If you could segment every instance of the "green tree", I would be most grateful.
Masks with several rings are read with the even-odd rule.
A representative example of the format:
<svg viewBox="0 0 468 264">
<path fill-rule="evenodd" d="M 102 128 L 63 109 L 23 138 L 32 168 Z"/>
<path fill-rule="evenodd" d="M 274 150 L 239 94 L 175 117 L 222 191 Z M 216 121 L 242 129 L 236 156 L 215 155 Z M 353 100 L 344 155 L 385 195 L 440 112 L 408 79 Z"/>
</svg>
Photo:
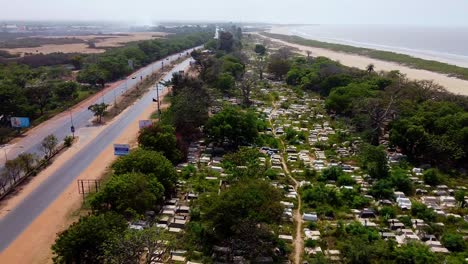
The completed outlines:
<svg viewBox="0 0 468 264">
<path fill-rule="evenodd" d="M 263 80 L 263 76 L 265 71 L 267 70 L 268 64 L 267 58 L 264 56 L 256 56 L 254 62 L 253 60 L 253 65 L 256 72 L 258 73 L 260 81 L 261 80 Z"/>
<path fill-rule="evenodd" d="M 459 204 L 461 208 L 464 208 L 466 204 L 465 199 L 465 190 L 459 190 L 455 191 L 455 192 L 454 196 L 456 200 Z"/>
<path fill-rule="evenodd" d="M 436 255 L 432 252 L 430 250 L 427 246 L 421 243 L 417 242 L 412 242 L 401 246 L 401 247 L 396 249 L 396 262 L 403 264 L 434 264 L 438 263 Z"/>
<path fill-rule="evenodd" d="M 465 251 L 466 247 L 466 243 L 462 235 L 461 234 L 453 233 L 445 233 L 442 237 L 441 242 L 444 247 L 453 252 L 461 252 Z"/>
<path fill-rule="evenodd" d="M 24 91 L 25 90 L 15 84 L 10 80 L 0 80 L 0 97 L 2 101 L 0 105 L 0 114 L 5 116 L 10 115 L 20 115 L 24 114 L 28 104 Z"/>
<path fill-rule="evenodd" d="M 227 154 L 223 156 L 223 167 L 231 174 L 235 177 L 239 177 L 241 178 L 245 177 L 254 178 L 259 178 L 265 176 L 266 168 L 265 166 L 261 166 L 260 163 L 259 158 L 261 155 L 256 148 L 242 147 L 236 152 Z"/>
<path fill-rule="evenodd" d="M 25 90 L 25 94 L 28 99 L 32 104 L 37 106 L 40 112 L 40 115 L 43 115 L 45 109 L 51 101 L 51 98 L 52 90 L 48 84 L 42 81 L 36 81 L 35 83 L 27 86 Z"/>
<path fill-rule="evenodd" d="M 227 73 L 224 73 L 220 75 L 217 81 L 216 87 L 225 93 L 229 93 L 235 86 L 235 80 L 233 76 Z"/>
<path fill-rule="evenodd" d="M 351 83 L 344 87 L 339 87 L 332 89 L 330 93 L 325 102 L 327 109 L 335 111 L 341 114 L 350 114 L 350 113 L 355 105 L 355 103 L 365 98 L 374 97 L 376 96 L 377 86 L 371 83 Z"/>
<path fill-rule="evenodd" d="M 350 175 L 344 174 L 342 175 L 340 175 L 337 179 L 337 184 L 340 186 L 351 186 L 355 184 L 356 184 L 356 182 Z"/>
<path fill-rule="evenodd" d="M 414 191 L 414 187 L 412 182 L 410 178 L 407 175 L 406 171 L 403 169 L 396 169 L 392 170 L 391 175 L 389 179 L 392 184 L 396 190 L 404 192 L 407 195 L 412 195 Z"/>
<path fill-rule="evenodd" d="M 367 73 L 371 74 L 372 73 L 375 71 L 375 65 L 373 64 L 369 64 L 366 68 Z"/>
<path fill-rule="evenodd" d="M 230 32 L 226 31 L 221 31 L 219 32 L 218 49 L 221 50 L 222 50 L 229 53 L 230 52 L 233 50 L 234 44 L 234 40 L 233 36 Z"/>
<path fill-rule="evenodd" d="M 363 167 L 369 174 L 372 178 L 379 179 L 387 178 L 389 175 L 389 169 L 387 161 L 387 156 L 385 151 L 383 147 L 381 146 L 364 145 L 361 149 L 360 156 L 360 161 Z"/>
<path fill-rule="evenodd" d="M 17 159 L 19 160 L 22 168 L 25 173 L 31 172 L 34 168 L 39 160 L 39 157 L 34 153 L 23 153 L 19 155 L 18 155 Z"/>
<path fill-rule="evenodd" d="M 395 218 L 397 214 L 397 211 L 395 207 L 389 206 L 383 206 L 379 211 L 380 216 L 381 216 L 386 220 Z"/>
<path fill-rule="evenodd" d="M 194 89 L 184 86 L 171 100 L 171 105 L 168 111 L 165 113 L 167 121 L 175 127 L 177 132 L 181 134 L 185 138 L 191 138 L 199 132 L 199 127 L 205 124 L 208 119 L 208 109 L 210 98 L 207 92 L 204 88 Z"/>
<path fill-rule="evenodd" d="M 426 223 L 430 223 L 435 221 L 437 216 L 433 209 L 429 208 L 425 205 L 423 203 L 417 202 L 413 202 L 412 204 L 411 211 L 412 215 L 420 219 L 423 219 Z"/>
<path fill-rule="evenodd" d="M 54 154 L 55 154 L 58 144 L 58 140 L 55 136 L 55 135 L 52 134 L 47 136 L 42 140 L 41 144 L 41 148 L 44 154 L 47 158 L 49 158 Z"/>
<path fill-rule="evenodd" d="M 174 237 L 165 230 L 157 227 L 153 227 L 140 230 L 128 229 L 122 234 L 116 236 L 105 245 L 105 263 L 114 264 L 140 264 L 144 258 L 146 264 L 149 264 L 157 262 L 163 262 L 167 256 L 169 251 L 175 247 L 174 242 Z"/>
<path fill-rule="evenodd" d="M 333 181 L 337 181 L 339 177 L 344 175 L 344 174 L 343 170 L 340 167 L 334 166 L 327 168 L 322 171 L 322 176 L 321 174 L 320 180 L 325 181 L 329 180 Z"/>
<path fill-rule="evenodd" d="M 75 70 L 80 70 L 83 64 L 83 57 L 79 55 L 77 55 L 75 56 L 70 59 L 70 63 L 75 67 Z"/>
<path fill-rule="evenodd" d="M 177 177 L 176 172 L 171 162 L 159 152 L 155 151 L 141 149 L 137 149 L 126 156 L 120 157 L 112 166 L 116 175 L 118 175 L 135 172 L 136 173 L 141 173 L 150 179 L 150 183 L 154 179 L 162 184 L 166 193 L 170 193 L 174 188 L 177 181 Z"/>
<path fill-rule="evenodd" d="M 257 54 L 262 56 L 266 54 L 266 48 L 265 46 L 260 44 L 256 44 L 254 50 L 256 54 L 257 52 Z"/>
<path fill-rule="evenodd" d="M 97 104 L 89 105 L 88 110 L 92 111 L 94 115 L 97 119 L 97 122 L 100 123 L 102 122 L 102 118 L 106 113 L 106 109 L 107 109 L 109 105 L 105 103 L 99 103 Z"/>
<path fill-rule="evenodd" d="M 76 82 L 72 82 L 68 81 L 70 82 L 60 82 L 59 84 L 55 85 L 53 92 L 54 94 L 60 102 L 68 102 L 72 101 L 78 97 L 78 90 L 79 86 Z"/>
<path fill-rule="evenodd" d="M 369 194 L 370 194 L 374 197 L 380 199 L 390 199 L 394 197 L 394 190 L 392 184 L 389 180 L 385 179 L 380 179 L 372 185 L 371 189 L 369 190 Z"/>
<path fill-rule="evenodd" d="M 101 191 L 95 194 L 90 203 L 94 210 L 95 209 L 104 211 L 107 210 L 111 210 L 121 214 L 130 214 L 135 213 L 142 214 L 146 211 L 154 208 L 158 201 L 161 201 L 164 194 L 164 187 L 154 178 L 149 178 L 142 174 L 138 173 L 127 173 L 129 174 L 114 175 Z"/>
<path fill-rule="evenodd" d="M 77 77 L 77 81 L 81 83 L 86 83 L 92 86 L 96 86 L 98 84 L 102 84 L 104 80 L 108 79 L 109 77 L 108 78 L 109 73 L 100 68 L 97 64 L 90 64 L 80 71 Z"/>
<path fill-rule="evenodd" d="M 258 224 L 264 223 L 268 224 L 273 223 L 279 223 L 283 209 L 280 203 L 282 196 L 279 191 L 266 182 L 258 180 L 252 180 L 238 183 L 223 192 L 219 196 L 211 197 L 207 200 L 203 201 L 205 203 L 202 207 L 203 214 L 202 217 L 215 230 L 217 238 L 226 238 L 234 234 L 236 227 L 241 226 L 243 221 L 248 220 Z"/>
<path fill-rule="evenodd" d="M 434 186 L 438 185 L 442 183 L 442 178 L 439 171 L 436 169 L 429 169 L 424 171 L 423 176 L 424 182 L 429 185 Z"/>
<path fill-rule="evenodd" d="M 211 117 L 208 121 L 206 127 L 206 132 L 210 137 L 219 142 L 224 142 L 222 141 L 227 140 L 235 147 L 248 144 L 253 143 L 258 135 L 257 124 L 257 116 L 252 111 L 245 111 L 239 108 L 231 107 L 226 107 L 225 109 Z"/>
<path fill-rule="evenodd" d="M 8 160 L 5 162 L 4 171 L 4 176 L 9 179 L 11 185 L 15 184 L 20 178 L 23 171 L 22 163 L 19 159 L 15 158 L 17 159 Z"/>
<path fill-rule="evenodd" d="M 177 145 L 177 140 L 175 136 L 175 131 L 173 127 L 165 125 L 155 124 L 151 126 L 142 129 L 139 134 L 138 141 L 139 145 L 144 149 L 150 150 L 159 151 L 168 159 L 174 164 L 176 164 L 181 161 L 182 155 Z"/>
<path fill-rule="evenodd" d="M 107 214 L 93 215 L 80 218 L 80 220 L 71 225 L 67 230 L 59 234 L 52 248 L 54 254 L 53 263 L 98 263 L 103 261 L 105 251 L 104 248 L 105 243 L 111 240 L 113 236 L 122 232 L 128 227 L 127 223 L 123 217 L 113 213 L 105 213 Z"/>
<path fill-rule="evenodd" d="M 282 80 L 286 74 L 287 74 L 290 69 L 290 65 L 288 61 L 288 60 L 277 58 L 279 57 L 274 57 L 272 56 L 269 61 L 267 68 L 268 72 L 269 72 L 274 75 L 276 79 Z"/>
</svg>

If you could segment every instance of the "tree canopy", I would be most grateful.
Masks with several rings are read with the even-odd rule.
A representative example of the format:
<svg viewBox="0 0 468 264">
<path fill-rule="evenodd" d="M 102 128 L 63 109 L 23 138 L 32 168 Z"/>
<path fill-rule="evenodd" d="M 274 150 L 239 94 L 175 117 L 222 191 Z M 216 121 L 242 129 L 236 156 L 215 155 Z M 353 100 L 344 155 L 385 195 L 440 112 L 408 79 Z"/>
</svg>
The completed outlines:
<svg viewBox="0 0 468 264">
<path fill-rule="evenodd" d="M 105 254 L 104 244 L 117 234 L 122 232 L 127 228 L 127 224 L 124 218 L 119 215 L 112 213 L 105 213 L 105 214 L 85 216 L 81 218 L 58 236 L 52 248 L 54 255 L 54 263 L 94 263 L 102 261 Z"/>
<path fill-rule="evenodd" d="M 129 155 L 120 157 L 112 166 L 116 175 L 120 175 L 134 172 L 144 174 L 150 181 L 155 180 L 162 184 L 166 193 L 171 192 L 175 186 L 177 179 L 176 172 L 170 161 L 159 152 L 150 150 L 136 149 L 138 150 L 131 151 Z"/>
<path fill-rule="evenodd" d="M 258 135 L 257 124 L 257 118 L 255 113 L 238 108 L 232 107 L 227 107 L 209 119 L 206 126 L 206 133 L 213 139 L 219 142 L 226 140 L 234 146 L 246 145 L 250 143 L 253 143 Z"/>
<path fill-rule="evenodd" d="M 93 197 L 90 203 L 93 208 L 102 211 L 111 210 L 123 215 L 136 213 L 141 214 L 148 210 L 154 209 L 157 202 L 161 200 L 164 194 L 164 188 L 161 183 L 154 178 L 149 178 L 140 173 L 127 173 L 120 175 L 114 175 L 106 184 L 103 189 L 96 193 Z"/>
<path fill-rule="evenodd" d="M 146 128 L 142 129 L 139 134 L 138 141 L 139 145 L 144 149 L 157 151 L 161 152 L 164 156 L 174 164 L 176 164 L 181 161 L 182 155 L 177 144 L 177 140 L 175 134 L 175 130 L 172 126 L 162 125 L 158 123 Z"/>
</svg>

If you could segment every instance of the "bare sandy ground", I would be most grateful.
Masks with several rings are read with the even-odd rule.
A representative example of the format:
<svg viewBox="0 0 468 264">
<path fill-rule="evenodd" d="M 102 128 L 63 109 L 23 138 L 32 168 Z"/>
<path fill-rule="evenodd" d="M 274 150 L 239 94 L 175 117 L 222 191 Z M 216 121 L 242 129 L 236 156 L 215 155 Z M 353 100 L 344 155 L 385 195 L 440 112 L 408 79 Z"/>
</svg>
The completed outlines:
<svg viewBox="0 0 468 264">
<path fill-rule="evenodd" d="M 24 57 L 25 53 L 40 54 L 48 54 L 57 52 L 68 53 L 82 53 L 86 54 L 101 53 L 105 51 L 104 47 L 117 47 L 122 46 L 126 43 L 165 37 L 168 34 L 161 32 L 139 32 L 135 33 L 122 33 L 122 35 L 112 34 L 95 35 L 77 36 L 63 36 L 43 37 L 46 38 L 72 38 L 81 39 L 87 41 L 94 41 L 96 48 L 89 48 L 87 43 L 60 44 L 49 44 L 38 47 L 24 48 L 2 49 L 12 54 L 19 54 Z"/>
<path fill-rule="evenodd" d="M 76 220 L 78 216 L 73 216 L 76 211 L 80 208 L 82 201 L 82 197 L 78 192 L 75 181 L 67 187 L 67 188 L 50 206 L 39 215 L 23 233 L 0 255 L 0 263 L 30 264 L 33 263 L 52 263 L 52 254 L 50 247 L 54 242 L 57 233 L 63 230 Z M 69 150 L 63 154 L 46 170 L 36 177 L 38 181 L 30 183 L 24 190 L 23 193 L 27 193 L 32 190 L 37 186 L 64 163 L 90 142 L 93 138 L 118 119 L 118 117 L 111 122 L 103 126 L 99 127 L 86 128 L 85 130 L 80 130 L 80 141 Z M 108 167 L 115 159 L 113 152 L 113 147 L 111 143 L 98 157 L 77 179 L 99 179 L 104 174 Z M 154 111 L 153 107 L 148 107 L 132 125 L 128 127 L 122 132 L 117 141 L 128 142 L 134 146 L 137 144 L 138 126 L 138 120 L 143 119 L 147 119 Z M 10 204 L 14 207 L 14 202 L 20 202 L 15 200 Z M 166 103 L 162 108 L 168 107 Z"/>
<path fill-rule="evenodd" d="M 7 51 L 12 54 L 18 54 L 21 56 L 26 56 L 27 53 L 34 54 L 47 54 L 60 52 L 65 53 L 81 53 L 86 54 L 101 53 L 105 51 L 105 49 L 100 49 L 92 48 L 94 49 L 89 48 L 87 44 L 83 43 L 75 43 L 71 44 L 58 44 L 60 45 L 53 44 L 43 45 L 39 47 L 23 48 L 5 49 L 1 49 Z"/>
<path fill-rule="evenodd" d="M 291 43 L 276 39 L 268 38 L 272 41 L 279 44 L 296 48 L 300 50 L 304 54 L 308 51 L 312 52 L 311 56 L 323 56 L 338 61 L 344 65 L 364 69 L 370 64 L 374 64 L 376 71 L 385 71 L 398 70 L 409 78 L 416 80 L 431 80 L 445 87 L 449 91 L 456 94 L 468 95 L 468 81 L 452 77 L 446 75 L 425 70 L 421 70 L 412 68 L 395 63 L 374 59 L 368 57 L 346 53 L 338 52 L 320 48 L 317 48 Z M 275 29 L 275 33 L 279 34 L 288 33 L 285 30 Z"/>
</svg>

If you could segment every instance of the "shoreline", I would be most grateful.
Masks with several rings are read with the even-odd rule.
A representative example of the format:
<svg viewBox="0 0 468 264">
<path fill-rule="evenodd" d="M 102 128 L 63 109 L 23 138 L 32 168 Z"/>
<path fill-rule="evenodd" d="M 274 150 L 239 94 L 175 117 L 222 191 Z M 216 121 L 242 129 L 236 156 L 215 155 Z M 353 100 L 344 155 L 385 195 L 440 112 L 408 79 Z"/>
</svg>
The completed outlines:
<svg viewBox="0 0 468 264">
<path fill-rule="evenodd" d="M 298 44 L 259 34 L 258 35 L 263 38 L 267 39 L 278 44 L 295 48 L 299 50 L 304 54 L 308 51 L 312 52 L 311 56 L 323 56 L 338 61 L 344 65 L 351 67 L 356 67 L 364 70 L 370 64 L 374 64 L 376 71 L 387 71 L 398 70 L 410 79 L 417 80 L 431 80 L 438 84 L 443 86 L 448 91 L 452 93 L 461 95 L 468 96 L 468 80 L 465 80 L 437 72 L 415 68 L 395 62 L 376 59 L 358 54 L 347 53 L 324 48 L 320 48 Z"/>
<path fill-rule="evenodd" d="M 440 62 L 464 68 L 468 68 L 468 56 L 466 56 L 448 53 L 442 53 L 438 51 L 413 49 L 405 47 L 391 46 L 383 44 L 370 43 L 337 38 L 315 37 L 305 31 L 301 31 L 302 26 L 272 26 L 268 33 L 292 36 L 297 36 L 309 40 L 313 40 L 326 43 L 349 46 L 379 51 L 382 51 L 405 55 L 420 59 Z"/>
</svg>

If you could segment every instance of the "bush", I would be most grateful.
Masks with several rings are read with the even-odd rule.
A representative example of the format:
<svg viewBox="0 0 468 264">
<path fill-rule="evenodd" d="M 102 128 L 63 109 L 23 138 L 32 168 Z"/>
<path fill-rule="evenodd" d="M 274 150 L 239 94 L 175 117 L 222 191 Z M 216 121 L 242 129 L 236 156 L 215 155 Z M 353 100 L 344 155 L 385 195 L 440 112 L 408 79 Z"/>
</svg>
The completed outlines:
<svg viewBox="0 0 468 264">
<path fill-rule="evenodd" d="M 337 184 L 340 186 L 350 186 L 355 184 L 356 183 L 354 179 L 349 175 L 345 174 L 338 176 Z"/>
<path fill-rule="evenodd" d="M 73 143 L 74 139 L 72 136 L 66 136 L 64 139 L 64 146 L 67 147 L 71 147 Z"/>
<path fill-rule="evenodd" d="M 445 247 L 451 251 L 457 252 L 461 252 L 465 250 L 466 246 L 466 244 L 462 235 L 458 234 L 451 233 L 447 233 L 442 236 L 441 242 Z"/>
<path fill-rule="evenodd" d="M 433 209 L 428 208 L 427 206 L 421 203 L 417 202 L 416 202 L 414 203 L 413 204 L 411 210 L 412 215 L 418 218 L 422 219 L 428 223 L 435 221 L 435 220 L 437 216 Z"/>
<path fill-rule="evenodd" d="M 384 206 L 380 209 L 379 213 L 381 217 L 382 216 L 385 220 L 395 218 L 397 213 L 395 208 L 391 206 Z"/>
<path fill-rule="evenodd" d="M 338 178 L 344 175 L 344 173 L 342 169 L 338 167 L 334 166 L 323 170 L 322 173 L 322 174 L 319 179 L 321 181 L 331 180 L 334 181 L 338 180 Z"/>
<path fill-rule="evenodd" d="M 317 227 L 317 223 L 315 222 L 308 222 L 308 226 L 307 224 L 308 229 L 313 230 L 315 230 Z"/>
<path fill-rule="evenodd" d="M 312 239 L 307 239 L 305 242 L 305 247 L 314 248 L 317 246 L 317 241 Z"/>
<path fill-rule="evenodd" d="M 423 178 L 425 183 L 431 185 L 431 186 L 435 186 L 441 184 L 442 182 L 442 178 L 439 171 L 436 169 L 427 169 L 423 174 Z"/>
</svg>

